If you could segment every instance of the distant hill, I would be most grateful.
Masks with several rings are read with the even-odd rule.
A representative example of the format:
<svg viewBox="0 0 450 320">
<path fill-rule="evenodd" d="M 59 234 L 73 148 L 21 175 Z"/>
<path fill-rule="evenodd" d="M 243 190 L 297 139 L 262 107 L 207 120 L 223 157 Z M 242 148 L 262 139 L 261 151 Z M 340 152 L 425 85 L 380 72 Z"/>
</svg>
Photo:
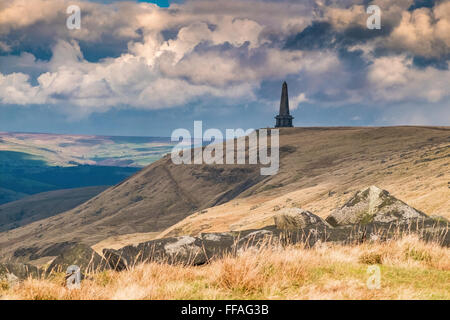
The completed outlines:
<svg viewBox="0 0 450 320">
<path fill-rule="evenodd" d="M 0 132 L 0 151 L 12 151 L 27 154 L 34 158 L 43 161 L 49 166 L 97 165 L 104 166 L 129 167 L 143 167 L 152 163 L 161 158 L 163 154 L 170 152 L 173 145 L 169 138 L 157 137 L 132 137 L 110 136 L 82 135 L 49 134 L 45 133 L 28 133 Z"/>
<path fill-rule="evenodd" d="M 108 187 L 105 186 L 96 186 L 91 187 L 68 189 L 40 193 L 26 197 L 20 200 L 7 203 L 0 206 L 0 232 L 20 227 L 29 223 L 43 219 L 71 209 L 79 205 L 102 192 Z"/>
<path fill-rule="evenodd" d="M 173 144 L 169 138 L 151 137 L 125 137 L 82 135 L 68 135 L 37 133 L 0 132 L 0 204 L 6 203 L 20 199 L 28 195 L 54 190 L 88 186 L 113 185 L 118 183 L 143 167 L 156 161 L 171 150 Z"/>
<path fill-rule="evenodd" d="M 12 190 L 0 187 L 0 204 L 2 204 L 13 201 L 18 200 L 28 195 L 26 193 L 16 192 Z"/>
<path fill-rule="evenodd" d="M 450 199 L 448 195 L 450 183 L 450 127 L 376 127 L 364 128 L 352 127 L 347 128 L 290 128 L 280 130 L 280 170 L 277 175 L 265 177 L 260 175 L 259 166 L 227 165 L 218 166 L 198 165 L 174 165 L 169 157 L 165 157 L 78 207 L 59 215 L 6 232 L 0 233 L 0 255 L 4 260 L 11 257 L 17 260 L 38 259 L 69 241 L 81 242 L 91 245 L 115 236 L 138 233 L 141 241 L 143 232 L 153 237 L 155 232 L 163 232 L 172 234 L 195 233 L 214 230 L 237 230 L 273 223 L 273 213 L 283 206 L 297 206 L 324 217 L 358 190 L 373 184 L 390 191 L 393 195 L 425 213 L 450 216 Z"/>
<path fill-rule="evenodd" d="M 97 166 L 87 165 L 66 166 L 64 167 L 58 166 L 50 166 L 43 160 L 31 155 L 25 153 L 12 151 L 0 151 L 0 204 L 20 199 L 28 195 L 54 190 L 103 185 L 114 185 L 125 179 L 139 170 L 139 168 L 131 167 Z"/>
</svg>

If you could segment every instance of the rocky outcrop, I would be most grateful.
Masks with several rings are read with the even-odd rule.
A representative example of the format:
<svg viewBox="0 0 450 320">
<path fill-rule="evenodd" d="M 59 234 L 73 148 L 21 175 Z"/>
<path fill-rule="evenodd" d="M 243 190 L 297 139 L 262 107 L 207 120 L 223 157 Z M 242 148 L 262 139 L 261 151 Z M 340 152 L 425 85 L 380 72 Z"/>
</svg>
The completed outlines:
<svg viewBox="0 0 450 320">
<path fill-rule="evenodd" d="M 281 246 L 301 242 L 312 246 L 318 241 L 326 241 L 326 236 L 325 227 L 319 228 L 311 228 L 311 226 L 303 229 L 286 231 L 272 227 L 256 230 L 249 230 L 238 232 L 210 233 L 206 233 L 196 237 L 188 236 L 159 239 L 150 241 L 133 246 L 127 246 L 118 250 L 108 249 L 103 249 L 103 255 L 108 262 L 110 267 L 115 270 L 124 270 L 134 266 L 140 263 L 153 262 L 163 262 L 171 264 L 192 265 L 202 265 L 214 259 L 222 257 L 226 255 L 234 255 L 251 248 L 259 248 L 263 246 Z"/>
<path fill-rule="evenodd" d="M 110 249 L 103 249 L 103 258 L 87 245 L 74 243 L 59 244 L 63 252 L 54 259 L 46 271 L 65 272 L 69 266 L 75 265 L 81 268 L 82 273 L 107 269 L 126 270 L 138 264 L 152 262 L 187 265 L 201 265 L 218 258 L 228 255 L 239 255 L 243 251 L 250 249 L 258 249 L 265 246 L 280 247 L 301 243 L 305 247 L 314 247 L 317 243 L 328 242 L 351 244 L 372 241 L 384 241 L 412 233 L 419 235 L 424 241 L 435 241 L 445 246 L 450 246 L 449 221 L 442 217 L 430 217 L 393 197 L 388 192 L 373 186 L 358 192 L 342 207 L 334 211 L 325 221 L 310 212 L 297 208 L 283 209 L 274 217 L 275 225 L 256 230 L 248 230 L 236 232 L 206 233 L 195 236 L 187 236 L 164 238 L 124 247 L 118 250 Z M 0 280 L 13 284 L 30 276 L 38 276 L 39 270 L 33 266 L 22 264 L 0 264 Z M 54 246 L 47 250 L 51 254 Z"/>
<path fill-rule="evenodd" d="M 166 262 L 172 264 L 188 264 L 197 265 L 204 264 L 207 260 L 206 256 L 204 253 L 201 239 L 197 237 L 183 236 L 184 237 L 166 238 L 145 242 L 135 246 L 127 246 L 118 250 L 104 249 L 103 254 L 112 269 L 119 270 L 123 270 L 140 263 L 153 262 Z"/>
<path fill-rule="evenodd" d="M 202 265 L 213 259 L 221 257 L 228 254 L 233 254 L 245 247 L 249 247 L 257 246 L 264 242 L 264 239 L 270 239 L 274 232 L 267 230 L 250 230 L 244 232 L 234 233 L 230 232 L 220 233 L 212 233 L 202 234 L 197 237 L 187 236 L 159 239 L 150 241 L 134 246 L 127 246 L 118 250 L 108 249 L 103 249 L 103 255 L 108 262 L 110 267 L 116 270 L 122 270 L 127 269 L 139 263 L 152 262 L 165 262 L 171 264 L 194 265 Z"/>
<path fill-rule="evenodd" d="M 20 281 L 26 279 L 29 277 L 36 277 L 39 275 L 39 271 L 37 267 L 31 265 L 20 263 L 4 263 L 0 265 L 0 282 L 6 282 L 9 287 L 16 285 Z"/>
<path fill-rule="evenodd" d="M 415 233 L 427 241 L 437 241 L 446 246 L 450 245 L 450 236 L 448 232 L 448 221 L 442 217 L 432 218 L 406 204 L 392 196 L 386 191 L 373 186 L 358 192 L 342 207 L 334 211 L 325 221 L 312 213 L 298 208 L 283 209 L 274 218 L 275 226 L 267 227 L 257 230 L 249 230 L 237 232 L 212 233 L 202 234 L 198 237 L 188 236 L 160 239 L 147 242 L 134 246 L 128 246 L 118 250 L 105 249 L 103 253 L 111 268 L 118 270 L 127 269 L 139 263 L 148 262 L 166 262 L 172 264 L 199 265 L 228 254 L 238 254 L 243 250 L 258 248 L 262 246 L 285 246 L 299 243 L 310 248 L 320 242 L 335 242 L 345 244 L 351 244 L 369 241 L 382 241 L 400 237 L 406 234 Z"/>
<path fill-rule="evenodd" d="M 380 223 L 388 224 L 393 222 L 400 223 L 408 223 L 415 219 L 427 219 L 427 215 L 409 206 L 405 203 L 394 197 L 390 193 L 375 186 L 372 186 L 363 190 L 359 191 L 343 206 L 335 210 L 331 215 L 326 218 L 327 222 L 334 227 L 359 224 Z"/>
<path fill-rule="evenodd" d="M 84 244 L 77 243 L 67 248 L 59 255 L 53 260 L 46 270 L 47 273 L 52 272 L 65 272 L 69 266 L 76 265 L 81 269 L 83 273 L 93 271 L 102 270 L 109 267 L 105 259 L 98 254 L 90 247 Z"/>
<path fill-rule="evenodd" d="M 448 232 L 449 221 L 442 217 L 431 217 L 394 197 L 390 193 L 375 186 L 372 186 L 357 192 L 344 206 L 333 211 L 331 215 L 325 219 L 333 227 L 329 231 L 329 241 L 345 243 L 350 243 L 368 241 L 384 241 L 389 239 L 398 238 L 406 234 L 414 233 L 419 235 L 423 240 L 438 242 L 446 246 L 450 245 L 450 236 Z"/>
<path fill-rule="evenodd" d="M 283 230 L 295 230 L 307 228 L 312 227 L 323 227 L 328 224 L 319 217 L 308 211 L 298 208 L 288 208 L 282 210 L 274 217 L 274 221 L 277 228 Z"/>
<path fill-rule="evenodd" d="M 224 255 L 232 253 L 235 248 L 237 239 L 236 234 L 231 233 L 227 232 L 222 233 L 209 233 L 201 234 L 202 247 L 205 255 L 208 261 L 215 258 L 220 257 Z"/>
</svg>

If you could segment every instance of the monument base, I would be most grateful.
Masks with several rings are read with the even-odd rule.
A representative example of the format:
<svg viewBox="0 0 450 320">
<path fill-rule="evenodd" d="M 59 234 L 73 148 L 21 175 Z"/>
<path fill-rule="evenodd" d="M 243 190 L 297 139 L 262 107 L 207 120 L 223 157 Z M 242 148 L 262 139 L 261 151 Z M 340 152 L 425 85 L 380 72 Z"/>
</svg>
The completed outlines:
<svg viewBox="0 0 450 320">
<path fill-rule="evenodd" d="M 287 115 L 281 116 L 279 115 L 275 117 L 276 121 L 276 123 L 275 128 L 288 127 L 293 127 L 292 121 L 294 118 L 293 116 Z"/>
</svg>

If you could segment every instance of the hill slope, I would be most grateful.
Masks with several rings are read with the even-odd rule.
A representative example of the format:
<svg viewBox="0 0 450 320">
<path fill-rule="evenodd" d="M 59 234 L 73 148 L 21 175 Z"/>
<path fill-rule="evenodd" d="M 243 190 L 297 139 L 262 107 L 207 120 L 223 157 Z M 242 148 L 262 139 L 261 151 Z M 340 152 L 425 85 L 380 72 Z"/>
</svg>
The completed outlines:
<svg viewBox="0 0 450 320">
<path fill-rule="evenodd" d="M 55 215 L 71 209 L 79 205 L 102 192 L 108 187 L 105 186 L 90 187 L 58 190 L 36 194 L 16 201 L 0 205 L 0 231 L 4 231 L 20 227 L 29 223 Z"/>
<path fill-rule="evenodd" d="M 252 196 L 236 199 L 225 204 L 197 212 L 165 230 L 157 236 L 158 238 L 183 235 L 197 235 L 202 232 L 222 232 L 261 228 L 275 223 L 273 217 L 283 208 L 298 207 L 308 210 L 323 218 L 329 216 L 333 210 L 343 205 L 359 190 L 373 184 L 390 191 L 392 195 L 404 201 L 408 204 L 430 215 L 437 215 L 450 218 L 450 130 L 446 128 L 391 127 L 393 128 L 354 129 L 353 133 L 358 135 L 347 136 L 348 132 L 338 137 L 331 137 L 334 130 L 329 132 L 330 140 L 320 142 L 320 134 L 315 134 L 317 144 L 311 145 L 313 136 L 307 136 L 303 131 L 304 145 L 299 147 L 308 152 L 294 156 L 284 156 L 282 168 L 288 178 L 283 182 L 283 173 L 273 179 L 278 182 L 267 182 L 265 186 L 252 191 Z M 288 144 L 292 147 L 299 131 L 283 138 L 285 149 Z M 126 244 L 135 244 L 134 238 L 128 237 Z M 344 144 L 332 144 L 346 136 Z M 104 247 L 101 242 L 95 249 L 100 249 Z M 352 149 L 352 142 L 354 154 L 346 153 Z M 111 242 L 105 239 L 104 244 Z M 288 177 L 289 170 L 293 174 Z M 320 156 L 315 159 L 312 155 Z"/>
<path fill-rule="evenodd" d="M 2 204 L 20 199 L 28 195 L 57 190 L 93 186 L 106 185 L 113 186 L 140 169 L 133 167 L 125 167 L 90 165 L 56 166 L 49 166 L 44 159 L 26 153 L 13 151 L 4 151 L 0 150 L 0 204 Z"/>
<path fill-rule="evenodd" d="M 0 254 L 4 259 L 11 257 L 21 260 L 43 256 L 69 241 L 80 241 L 91 245 L 113 236 L 136 233 L 146 233 L 162 231 L 179 222 L 194 212 L 196 223 L 188 223 L 189 232 L 209 231 L 214 229 L 245 228 L 267 224 L 277 206 L 284 206 L 291 202 L 324 217 L 354 191 L 373 184 L 388 190 L 395 196 L 427 214 L 449 215 L 450 127 L 387 127 L 383 128 L 294 128 L 281 130 L 280 141 L 280 171 L 276 176 L 262 177 L 257 166 L 228 165 L 220 166 L 192 165 L 175 165 L 166 157 L 144 169 L 119 185 L 113 187 L 71 211 L 8 232 L 0 233 Z M 185 232 L 181 226 L 176 232 Z"/>
</svg>

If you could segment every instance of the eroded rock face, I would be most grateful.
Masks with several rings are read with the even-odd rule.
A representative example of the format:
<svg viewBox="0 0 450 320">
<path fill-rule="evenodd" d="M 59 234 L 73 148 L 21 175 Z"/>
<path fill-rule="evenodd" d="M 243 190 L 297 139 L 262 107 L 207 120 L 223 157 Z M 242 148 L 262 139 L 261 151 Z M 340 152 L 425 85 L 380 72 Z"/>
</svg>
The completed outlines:
<svg viewBox="0 0 450 320">
<path fill-rule="evenodd" d="M 427 218 L 427 215 L 409 206 L 403 202 L 389 194 L 390 193 L 375 186 L 371 186 L 358 192 L 342 207 L 334 211 L 331 215 L 326 218 L 326 222 L 335 227 L 340 226 L 359 224 L 379 223 L 383 223 L 387 224 L 395 222 L 407 223 L 414 219 Z"/>
<path fill-rule="evenodd" d="M 281 210 L 274 218 L 274 221 L 277 228 L 283 230 L 295 230 L 310 227 L 324 226 L 328 224 L 319 217 L 308 211 L 298 208 L 289 208 Z"/>
</svg>

